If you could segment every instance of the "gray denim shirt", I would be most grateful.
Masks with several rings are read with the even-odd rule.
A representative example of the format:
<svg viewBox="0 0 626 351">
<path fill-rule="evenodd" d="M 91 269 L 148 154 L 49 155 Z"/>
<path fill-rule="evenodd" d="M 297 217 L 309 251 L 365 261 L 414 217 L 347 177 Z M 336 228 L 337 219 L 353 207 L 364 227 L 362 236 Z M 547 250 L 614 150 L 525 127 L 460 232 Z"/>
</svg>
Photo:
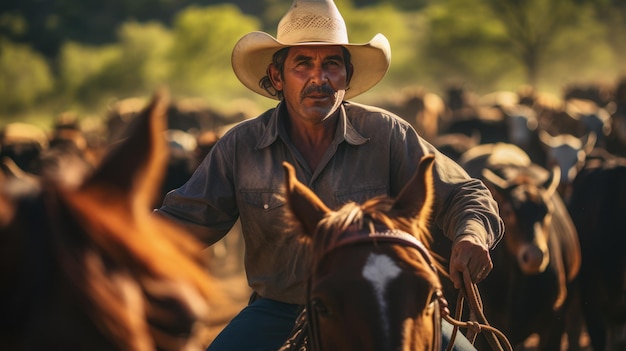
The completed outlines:
<svg viewBox="0 0 626 351">
<path fill-rule="evenodd" d="M 491 248 L 501 239 L 504 227 L 498 213 L 497 205 L 482 182 L 470 178 L 463 169 L 420 137 L 406 121 L 384 110 L 346 101 L 340 108 L 340 117 L 334 139 L 317 168 L 312 170 L 290 140 L 281 122 L 286 117 L 282 103 L 259 116 L 236 125 L 219 140 L 186 184 L 168 194 L 159 212 L 174 219 L 208 227 L 211 234 L 200 239 L 209 245 L 221 239 L 240 217 L 246 247 L 244 259 L 249 286 L 262 296 L 289 303 L 304 304 L 305 285 L 310 257 L 297 238 L 296 227 L 287 224 L 289 217 L 283 196 L 284 181 L 283 160 L 294 165 L 299 180 L 310 187 L 332 210 L 349 201 L 361 202 L 377 195 L 396 196 L 412 175 L 424 154 L 435 154 L 436 208 L 433 215 L 434 224 L 452 241 L 459 235 L 477 235 Z"/>
</svg>

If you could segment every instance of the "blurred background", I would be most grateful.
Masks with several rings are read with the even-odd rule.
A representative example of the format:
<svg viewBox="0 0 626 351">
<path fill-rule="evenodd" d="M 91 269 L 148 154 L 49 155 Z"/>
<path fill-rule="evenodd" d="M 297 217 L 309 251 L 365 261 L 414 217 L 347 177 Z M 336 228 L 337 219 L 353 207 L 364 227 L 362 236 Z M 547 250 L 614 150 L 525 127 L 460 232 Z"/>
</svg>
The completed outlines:
<svg viewBox="0 0 626 351">
<path fill-rule="evenodd" d="M 366 43 L 379 31 L 392 43 L 392 62 L 388 74 L 376 87 L 353 100 L 381 106 L 408 120 L 425 139 L 456 160 L 466 151 L 480 144 L 507 142 L 520 146 L 534 163 L 551 170 L 557 164 L 560 176 L 559 195 L 574 210 L 596 206 L 569 201 L 586 188 L 575 189 L 573 181 L 606 187 L 587 191 L 601 197 L 597 199 L 600 228 L 584 223 L 597 218 L 587 214 L 573 216 L 580 235 L 584 259 L 580 286 L 606 286 L 615 296 L 586 297 L 586 301 L 606 303 L 604 310 L 612 313 L 624 304 L 624 266 L 604 258 L 623 258 L 626 196 L 626 29 L 626 0 L 335 0 L 348 26 L 350 42 Z M 168 111 L 169 129 L 165 132 L 171 151 L 164 184 L 152 207 L 158 207 L 167 192 L 183 184 L 221 136 L 235 123 L 256 116 L 277 102 L 252 93 L 236 79 L 229 58 L 235 42 L 248 32 L 259 30 L 275 35 L 277 24 L 293 0 L 240 0 L 225 2 L 217 0 L 1 0 L 0 5 L 0 169 L 10 175 L 45 174 L 67 181 L 70 168 L 78 174 L 76 183 L 95 168 L 109 147 L 122 137 L 126 126 L 160 86 L 167 86 L 172 98 Z M 211 270 L 232 301 L 210 313 L 215 322 L 207 338 L 207 343 L 246 302 L 250 294 L 243 267 L 244 246 L 238 222 L 229 236 L 207 249 Z M 575 309 L 566 319 L 576 328 L 567 342 L 588 351 L 590 343 L 582 328 L 581 312 Z M 610 174 L 605 178 L 580 177 L 578 172 L 595 172 L 598 168 Z M 622 335 L 618 349 L 626 346 L 626 324 L 621 320 Z M 610 279 L 597 283 L 600 271 L 614 272 Z M 526 343 L 524 350 L 536 350 L 537 337 Z M 597 167 L 604 158 L 620 168 Z M 546 321 L 552 318 L 552 303 L 547 304 Z M 582 242 L 589 237 L 601 246 Z M 563 257 L 574 257 L 572 252 L 564 252 Z M 599 261 L 608 266 L 595 267 Z"/>
<path fill-rule="evenodd" d="M 248 31 L 263 30 L 275 36 L 277 23 L 290 5 L 292 0 L 239 0 L 224 2 L 217 0 L 119 0 L 97 1 L 69 0 L 4 0 L 0 4 L 0 124 L 23 120 L 50 129 L 53 120 L 63 113 L 71 113 L 82 118 L 102 119 L 117 101 L 133 97 L 147 97 L 160 85 L 168 86 L 174 98 L 194 99 L 230 115 L 251 116 L 276 103 L 249 92 L 236 80 L 230 65 L 230 55 L 234 43 Z M 450 85 L 459 85 L 480 95 L 501 90 L 515 91 L 525 84 L 537 90 L 560 95 L 565 86 L 578 83 L 612 87 L 626 71 L 626 0 L 336 0 L 337 5 L 346 19 L 351 42 L 367 42 L 378 32 L 385 33 L 392 45 L 392 64 L 388 74 L 378 87 L 355 100 L 370 103 L 384 99 L 407 87 L 420 87 L 441 95 Z"/>
</svg>

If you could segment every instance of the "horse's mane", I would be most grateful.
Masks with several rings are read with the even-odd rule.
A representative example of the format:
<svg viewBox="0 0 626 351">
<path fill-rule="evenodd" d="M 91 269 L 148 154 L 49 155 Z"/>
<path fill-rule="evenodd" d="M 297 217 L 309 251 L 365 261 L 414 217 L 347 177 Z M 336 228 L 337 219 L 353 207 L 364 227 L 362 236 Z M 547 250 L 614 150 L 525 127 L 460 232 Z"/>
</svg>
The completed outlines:
<svg viewBox="0 0 626 351">
<path fill-rule="evenodd" d="M 390 196 L 379 196 L 370 199 L 361 204 L 354 202 L 348 202 L 336 211 L 331 212 L 321 220 L 316 235 L 316 245 L 314 252 L 313 260 L 318 262 L 327 247 L 333 247 L 342 238 L 342 234 L 352 226 L 358 230 L 362 230 L 364 234 L 377 232 L 382 226 L 390 230 L 398 230 L 412 234 L 435 256 L 431 249 L 433 239 L 428 227 L 429 212 L 424 218 L 408 217 L 392 209 L 394 201 Z"/>
</svg>

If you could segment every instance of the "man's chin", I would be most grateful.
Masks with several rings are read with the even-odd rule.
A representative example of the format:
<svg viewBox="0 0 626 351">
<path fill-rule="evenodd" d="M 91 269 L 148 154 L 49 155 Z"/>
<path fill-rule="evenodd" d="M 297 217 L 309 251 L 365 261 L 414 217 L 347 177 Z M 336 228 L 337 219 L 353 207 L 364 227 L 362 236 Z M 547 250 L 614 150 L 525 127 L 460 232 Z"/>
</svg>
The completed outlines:
<svg viewBox="0 0 626 351">
<path fill-rule="evenodd" d="M 336 112 L 336 108 L 334 109 L 327 106 L 325 107 L 321 108 L 314 108 L 309 110 L 311 116 L 315 116 L 318 119 L 323 121 L 332 115 Z"/>
</svg>

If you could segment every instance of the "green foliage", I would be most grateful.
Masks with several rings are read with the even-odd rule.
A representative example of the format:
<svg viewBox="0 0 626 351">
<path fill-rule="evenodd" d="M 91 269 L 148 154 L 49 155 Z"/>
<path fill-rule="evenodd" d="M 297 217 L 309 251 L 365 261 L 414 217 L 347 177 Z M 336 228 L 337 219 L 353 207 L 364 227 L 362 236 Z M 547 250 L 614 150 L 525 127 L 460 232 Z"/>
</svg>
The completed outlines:
<svg viewBox="0 0 626 351">
<path fill-rule="evenodd" d="M 26 19 L 22 16 L 18 14 L 12 13 L 0 13 L 0 29 L 5 31 L 11 35 L 16 36 L 23 35 L 27 30 L 27 23 Z"/>
<path fill-rule="evenodd" d="M 412 47 L 419 37 L 418 33 L 411 32 L 408 19 L 400 12 L 388 5 L 382 5 L 380 6 L 370 7 L 349 10 L 344 16 L 350 37 L 350 41 L 358 43 L 364 43 L 369 41 L 377 33 L 383 33 L 391 43 L 392 51 L 394 65 L 400 67 L 406 64 L 413 54 Z"/>
<path fill-rule="evenodd" d="M 516 1 L 504 1 L 490 0 L 486 2 L 506 30 L 507 38 L 512 51 L 518 59 L 526 68 L 528 83 L 533 85 L 537 84 L 539 70 L 548 50 L 552 47 L 556 36 L 571 25 L 575 25 L 580 15 L 578 11 L 579 6 L 574 5 L 570 0 L 560 0 L 548 1 L 538 0 Z"/>
<path fill-rule="evenodd" d="M 124 87 L 128 91 L 121 91 L 128 93 L 140 91 L 148 91 L 156 86 L 166 83 L 171 71 L 169 56 L 173 46 L 173 37 L 169 30 L 159 23 L 153 22 L 144 23 L 128 22 L 122 25 L 118 33 L 120 49 L 123 53 L 123 57 L 112 65 L 109 72 L 115 85 Z"/>
<path fill-rule="evenodd" d="M 35 105 L 40 110 L 52 106 L 59 109 L 65 107 L 94 108 L 113 98 L 148 95 L 160 84 L 168 85 L 174 95 L 202 97 L 222 105 L 241 97 L 259 99 L 259 103 L 274 104 L 269 100 L 258 97 L 242 86 L 232 72 L 230 57 L 233 46 L 239 38 L 250 31 L 263 30 L 275 36 L 277 24 L 293 0 L 239 0 L 217 5 L 222 0 L 114 0 L 106 2 L 89 2 L 74 0 L 60 0 L 32 6 L 32 1 L 11 0 L 0 5 L 0 113 L 15 111 L 15 116 L 22 116 Z M 570 81 L 616 81 L 617 75 L 626 71 L 626 42 L 623 38 L 626 28 L 626 4 L 621 0 L 335 0 L 347 23 L 351 42 L 367 42 L 377 33 L 383 33 L 389 39 L 392 49 L 391 67 L 385 79 L 367 95 L 393 93 L 407 86 L 422 85 L 435 92 L 448 84 L 463 82 L 480 92 L 515 88 L 521 84 L 530 83 L 541 89 L 558 87 Z"/>
<path fill-rule="evenodd" d="M 599 23 L 591 7 L 576 7 L 575 16 L 569 18 L 566 24 L 553 34 L 550 43 L 541 54 L 541 66 L 537 73 L 539 83 L 552 82 L 556 85 L 562 85 L 573 82 L 591 82 L 614 81 L 617 70 L 612 68 L 618 68 L 618 57 L 614 53 L 607 40 L 607 28 Z"/>
<path fill-rule="evenodd" d="M 4 38 L 0 37 L 0 97 L 0 112 L 4 113 L 31 107 L 39 99 L 53 90 L 53 77 L 47 62 L 40 54 L 32 50 L 29 45 L 16 44 Z"/>
<path fill-rule="evenodd" d="M 511 47 L 508 45 L 506 31 L 499 19 L 495 17 L 485 3 L 479 0 L 451 0 L 443 4 L 429 7 L 427 16 L 430 20 L 429 34 L 425 47 L 427 64 L 431 69 L 432 76 L 438 77 L 443 84 L 465 82 L 470 82 L 476 86 L 492 89 L 501 84 L 500 79 L 506 76 L 510 80 L 518 80 L 521 84 L 522 77 L 517 77 L 520 67 L 511 53 Z"/>
<path fill-rule="evenodd" d="M 261 18 L 263 25 L 263 29 L 272 35 L 275 35 L 276 33 L 277 26 L 284 13 L 288 10 L 292 3 L 292 0 L 265 0 L 265 9 L 261 14 Z M 344 5 L 339 3 L 344 1 L 340 0 L 335 3 L 342 12 L 344 7 Z"/>
<path fill-rule="evenodd" d="M 486 91 L 505 88 L 513 89 L 520 84 L 530 84 L 537 87 L 553 90 L 564 83 L 574 74 L 582 79 L 598 78 L 616 74 L 617 70 L 605 67 L 615 67 L 616 60 L 605 38 L 607 27 L 600 23 L 592 6 L 581 5 L 568 0 L 545 1 L 541 0 L 487 0 L 448 0 L 428 8 L 428 17 L 431 22 L 431 34 L 427 46 L 430 55 L 429 61 L 435 75 L 445 80 L 470 82 Z M 604 69 L 604 75 L 598 75 Z"/>
<path fill-rule="evenodd" d="M 175 19 L 172 32 L 174 41 L 170 56 L 172 67 L 171 87 L 175 90 L 183 94 L 219 97 L 242 88 L 232 72 L 230 61 L 231 51 L 237 41 L 248 32 L 259 29 L 259 21 L 253 17 L 242 14 L 237 7 L 228 4 L 202 8 L 196 7 L 190 7 L 181 12 Z"/>
<path fill-rule="evenodd" d="M 78 99 L 86 103 L 94 103 L 112 96 L 129 95 L 148 92 L 155 87 L 166 82 L 170 74 L 170 65 L 167 58 L 172 46 L 172 40 L 170 32 L 160 24 L 155 22 L 142 24 L 132 21 L 123 24 L 118 30 L 119 43 L 95 47 L 69 42 L 62 47 L 59 60 L 60 74 L 60 83 L 63 89 L 64 96 L 67 100 Z"/>
<path fill-rule="evenodd" d="M 97 47 L 84 45 L 73 42 L 66 42 L 61 49 L 59 57 L 59 84 L 67 100 L 76 99 L 85 99 L 91 85 L 96 81 L 98 76 L 105 74 L 106 70 L 114 61 L 119 60 L 122 54 L 117 45 L 110 45 Z"/>
</svg>

